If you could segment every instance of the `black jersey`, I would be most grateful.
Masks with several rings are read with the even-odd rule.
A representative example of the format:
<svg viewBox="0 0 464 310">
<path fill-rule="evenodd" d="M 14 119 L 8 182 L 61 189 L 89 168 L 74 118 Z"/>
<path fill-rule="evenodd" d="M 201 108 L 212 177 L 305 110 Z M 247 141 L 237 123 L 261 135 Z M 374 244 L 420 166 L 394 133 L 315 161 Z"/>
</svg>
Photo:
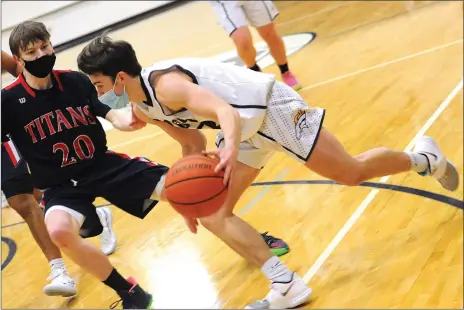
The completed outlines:
<svg viewBox="0 0 464 310">
<path fill-rule="evenodd" d="M 89 169 L 93 162 L 108 151 L 105 131 L 96 116 L 104 117 L 111 109 L 100 102 L 95 89 L 91 82 L 84 74 L 74 71 L 63 71 L 53 70 L 52 75 L 53 88 L 43 90 L 32 89 L 21 75 L 13 82 L 1 91 L 1 114 L 2 142 L 12 139 L 22 156 L 28 164 L 35 186 L 41 189 L 57 186 L 79 175 L 85 169 Z"/>
</svg>

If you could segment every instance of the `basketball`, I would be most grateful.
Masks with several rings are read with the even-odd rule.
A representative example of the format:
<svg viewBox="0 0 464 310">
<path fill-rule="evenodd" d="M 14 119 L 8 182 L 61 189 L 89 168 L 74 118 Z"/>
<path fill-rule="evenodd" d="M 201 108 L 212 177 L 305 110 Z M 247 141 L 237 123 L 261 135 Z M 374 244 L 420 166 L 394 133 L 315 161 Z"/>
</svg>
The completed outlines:
<svg viewBox="0 0 464 310">
<path fill-rule="evenodd" d="M 216 174 L 214 170 L 219 161 L 215 159 L 198 154 L 185 157 L 177 162 L 171 167 L 166 176 L 165 189 L 167 199 L 173 208 L 178 212 L 183 215 L 194 218 L 199 218 L 211 215 L 218 211 L 225 201 L 228 191 L 227 187 L 223 183 L 224 170 Z"/>
</svg>

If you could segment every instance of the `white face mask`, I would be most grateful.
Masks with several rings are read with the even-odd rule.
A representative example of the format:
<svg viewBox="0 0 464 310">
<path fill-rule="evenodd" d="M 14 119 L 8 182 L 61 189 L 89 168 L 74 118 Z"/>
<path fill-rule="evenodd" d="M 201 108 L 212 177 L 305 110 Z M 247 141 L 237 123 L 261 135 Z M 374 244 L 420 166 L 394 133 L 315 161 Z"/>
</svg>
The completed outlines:
<svg viewBox="0 0 464 310">
<path fill-rule="evenodd" d="M 112 90 L 109 91 L 104 94 L 98 98 L 102 103 L 108 106 L 113 109 L 120 109 L 129 106 L 129 98 L 124 85 L 124 90 L 122 95 L 120 96 L 116 95 L 114 91 L 114 90 L 116 83 L 115 83 Z"/>
</svg>

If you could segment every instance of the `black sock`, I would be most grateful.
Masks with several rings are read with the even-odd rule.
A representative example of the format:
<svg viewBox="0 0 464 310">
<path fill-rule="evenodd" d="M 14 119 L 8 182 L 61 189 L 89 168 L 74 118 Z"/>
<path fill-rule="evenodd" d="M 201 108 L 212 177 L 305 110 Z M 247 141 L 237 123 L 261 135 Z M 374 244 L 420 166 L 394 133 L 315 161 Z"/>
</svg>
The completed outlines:
<svg viewBox="0 0 464 310">
<path fill-rule="evenodd" d="M 283 74 L 289 71 L 288 64 L 289 63 L 286 63 L 282 65 L 278 65 L 281 72 L 281 74 Z"/>
<path fill-rule="evenodd" d="M 261 72 L 261 68 L 256 64 L 253 66 L 248 68 L 254 71 Z"/>
<path fill-rule="evenodd" d="M 125 291 L 129 291 L 133 285 L 125 279 L 118 272 L 114 267 L 113 269 L 109 276 L 106 280 L 103 281 L 104 284 L 110 287 L 116 291 L 117 292 Z"/>
</svg>

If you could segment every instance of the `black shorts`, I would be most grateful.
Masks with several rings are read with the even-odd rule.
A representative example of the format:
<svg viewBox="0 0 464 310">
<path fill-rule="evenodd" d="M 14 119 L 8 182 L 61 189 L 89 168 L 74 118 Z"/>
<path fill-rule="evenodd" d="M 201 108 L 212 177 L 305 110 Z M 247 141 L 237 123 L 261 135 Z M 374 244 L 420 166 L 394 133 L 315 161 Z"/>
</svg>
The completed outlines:
<svg viewBox="0 0 464 310">
<path fill-rule="evenodd" d="M 81 218 L 81 236 L 86 237 L 96 236 L 101 233 L 102 227 L 93 202 L 98 197 L 102 197 L 118 208 L 136 217 L 143 219 L 159 201 L 150 199 L 158 183 L 169 168 L 155 163 L 143 157 L 132 158 L 124 154 L 108 151 L 105 155 L 98 159 L 92 166 L 79 176 L 60 186 L 44 190 L 45 215 L 51 208 L 58 209 L 64 207 L 71 210 Z"/>
<path fill-rule="evenodd" d="M 14 145 L 12 141 L 2 143 L 1 158 L 1 189 L 7 199 L 20 194 L 32 194 L 34 188 L 31 176 L 28 169 L 27 163 L 22 159 L 20 154 Z"/>
</svg>

